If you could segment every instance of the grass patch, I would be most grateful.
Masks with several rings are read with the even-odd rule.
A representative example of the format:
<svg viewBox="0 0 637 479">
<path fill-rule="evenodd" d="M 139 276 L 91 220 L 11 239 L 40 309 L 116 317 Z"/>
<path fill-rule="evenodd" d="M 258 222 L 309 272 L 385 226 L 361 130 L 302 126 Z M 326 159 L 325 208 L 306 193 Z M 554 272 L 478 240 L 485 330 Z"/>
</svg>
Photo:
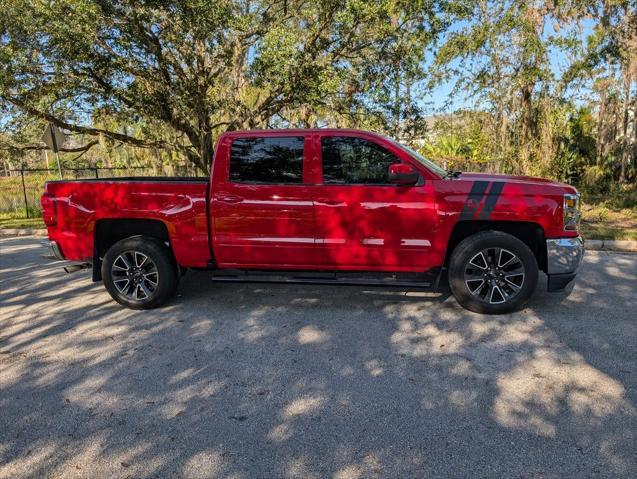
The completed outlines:
<svg viewBox="0 0 637 479">
<path fill-rule="evenodd" d="M 31 218 L 29 219 L 12 219 L 0 220 L 0 229 L 41 229 L 46 228 L 41 218 Z"/>
<path fill-rule="evenodd" d="M 581 233 L 585 239 L 637 240 L 637 206 L 630 201 L 615 197 L 585 196 L 583 197 L 582 212 Z"/>
<path fill-rule="evenodd" d="M 584 238 L 591 239 L 637 240 L 637 187 L 617 189 L 605 195 L 582 194 L 582 234 Z"/>
<path fill-rule="evenodd" d="M 38 211 L 40 208 L 40 198 L 44 191 L 44 182 L 52 178 L 42 174 L 31 174 L 24 176 L 24 191 L 22 187 L 22 179 L 20 176 L 0 177 L 0 220 L 5 213 L 18 215 L 13 217 L 25 217 L 25 194 L 26 196 L 26 202 L 30 210 Z"/>
<path fill-rule="evenodd" d="M 37 212 L 30 212 L 30 218 L 24 218 L 24 212 L 5 212 L 0 214 L 0 228 L 5 229 L 19 229 L 23 228 L 34 229 L 45 228 L 41 215 Z"/>
</svg>

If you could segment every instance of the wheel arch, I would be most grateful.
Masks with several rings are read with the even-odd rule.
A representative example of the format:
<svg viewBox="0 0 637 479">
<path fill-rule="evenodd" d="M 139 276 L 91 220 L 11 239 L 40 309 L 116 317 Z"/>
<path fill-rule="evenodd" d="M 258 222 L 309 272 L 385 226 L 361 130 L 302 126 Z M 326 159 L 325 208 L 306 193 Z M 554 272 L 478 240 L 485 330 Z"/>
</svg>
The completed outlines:
<svg viewBox="0 0 637 479">
<path fill-rule="evenodd" d="M 118 218 L 116 219 L 100 219 L 95 223 L 94 238 L 93 265 L 92 264 L 93 281 L 98 281 L 102 279 L 101 270 L 101 263 L 105 253 L 113 245 L 119 241 L 132 236 L 146 236 L 154 238 L 166 244 L 170 244 L 170 239 L 168 229 L 166 225 L 163 221 L 155 219 L 134 219 Z"/>
<path fill-rule="evenodd" d="M 466 221 L 460 221 L 455 224 L 453 228 L 448 242 L 444 265 L 448 266 L 451 255 L 453 251 L 463 239 L 477 233 L 490 230 L 503 232 L 511 235 L 517 238 L 526 244 L 531 250 L 536 258 L 540 270 L 545 271 L 547 267 L 546 246 L 546 239 L 544 231 L 540 224 L 532 222 L 512 221 L 489 221 L 470 220 Z"/>
</svg>

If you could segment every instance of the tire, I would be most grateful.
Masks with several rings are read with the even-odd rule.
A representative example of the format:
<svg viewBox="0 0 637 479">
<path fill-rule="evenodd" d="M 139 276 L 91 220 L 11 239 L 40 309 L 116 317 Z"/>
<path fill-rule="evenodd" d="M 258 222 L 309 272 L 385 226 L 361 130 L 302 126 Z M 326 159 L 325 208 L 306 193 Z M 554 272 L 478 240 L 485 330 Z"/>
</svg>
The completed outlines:
<svg viewBox="0 0 637 479">
<path fill-rule="evenodd" d="M 103 259 L 101 270 L 105 287 L 114 300 L 126 307 L 133 309 L 150 309 L 158 307 L 164 303 L 175 293 L 178 282 L 178 273 L 174 259 L 170 250 L 165 244 L 155 238 L 144 236 L 134 236 L 122 240 L 114 244 L 106 253 Z"/>
<path fill-rule="evenodd" d="M 502 314 L 516 311 L 524 307 L 536 288 L 538 277 L 538 266 L 535 256 L 528 246 L 516 237 L 499 231 L 485 231 L 473 235 L 465 239 L 453 250 L 449 265 L 449 284 L 453 294 L 460 305 L 473 312 L 492 314 Z"/>
</svg>

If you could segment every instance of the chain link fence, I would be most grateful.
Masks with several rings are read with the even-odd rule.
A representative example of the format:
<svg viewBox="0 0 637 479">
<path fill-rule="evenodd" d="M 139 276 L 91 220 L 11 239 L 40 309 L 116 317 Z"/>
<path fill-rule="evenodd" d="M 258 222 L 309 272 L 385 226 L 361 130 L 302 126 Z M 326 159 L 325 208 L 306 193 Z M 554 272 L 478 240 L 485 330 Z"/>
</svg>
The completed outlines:
<svg viewBox="0 0 637 479">
<path fill-rule="evenodd" d="M 4 176 L 0 176 L 0 217 L 19 218 L 37 218 L 41 216 L 40 198 L 44 190 L 44 182 L 60 179 L 58 169 L 32 168 L 8 170 Z M 103 168 L 93 167 L 91 168 L 68 168 L 62 169 L 62 178 L 67 180 L 76 179 L 91 179 L 137 176 L 157 176 L 157 172 L 151 167 L 121 167 Z"/>
</svg>

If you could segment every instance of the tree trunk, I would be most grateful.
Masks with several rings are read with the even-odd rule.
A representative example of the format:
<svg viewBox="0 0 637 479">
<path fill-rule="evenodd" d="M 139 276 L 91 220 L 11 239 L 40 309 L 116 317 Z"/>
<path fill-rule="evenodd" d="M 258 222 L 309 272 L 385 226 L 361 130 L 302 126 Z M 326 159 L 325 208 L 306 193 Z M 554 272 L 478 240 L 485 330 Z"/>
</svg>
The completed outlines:
<svg viewBox="0 0 637 479">
<path fill-rule="evenodd" d="M 161 155 L 159 151 L 155 146 L 151 151 L 152 151 L 152 156 L 153 160 L 152 163 L 153 173 L 155 176 L 159 176 L 163 175 L 163 168 L 162 164 Z M 157 174 L 161 171 L 161 175 Z"/>
<path fill-rule="evenodd" d="M 604 149 L 605 139 L 605 125 L 607 82 L 608 80 L 604 79 L 601 81 L 600 92 L 599 109 L 598 113 L 597 130 L 596 159 L 596 163 L 599 164 L 602 157 L 602 153 Z"/>
<path fill-rule="evenodd" d="M 531 127 L 531 87 L 528 85 L 524 85 L 522 91 L 521 109 L 520 132 L 519 137 L 520 159 L 518 167 L 518 173 L 527 173 L 527 169 L 529 156 L 529 135 Z"/>
<path fill-rule="evenodd" d="M 631 75 L 630 64 L 624 73 L 624 92 L 623 115 L 623 133 L 622 138 L 621 161 L 621 166 L 620 170 L 619 183 L 626 183 L 626 169 L 629 152 L 629 148 L 630 144 L 628 136 L 629 111 L 630 99 L 630 88 L 632 79 Z"/>
<path fill-rule="evenodd" d="M 201 139 L 200 146 L 201 163 L 194 163 L 203 173 L 208 174 L 210 173 L 214 151 L 212 136 L 212 132 L 208 132 L 203 134 Z"/>
<path fill-rule="evenodd" d="M 401 108 L 400 85 L 400 80 L 397 67 L 396 67 L 394 82 L 394 103 L 393 110 L 394 108 L 393 129 L 393 134 L 395 138 L 400 138 L 400 116 Z"/>
</svg>

